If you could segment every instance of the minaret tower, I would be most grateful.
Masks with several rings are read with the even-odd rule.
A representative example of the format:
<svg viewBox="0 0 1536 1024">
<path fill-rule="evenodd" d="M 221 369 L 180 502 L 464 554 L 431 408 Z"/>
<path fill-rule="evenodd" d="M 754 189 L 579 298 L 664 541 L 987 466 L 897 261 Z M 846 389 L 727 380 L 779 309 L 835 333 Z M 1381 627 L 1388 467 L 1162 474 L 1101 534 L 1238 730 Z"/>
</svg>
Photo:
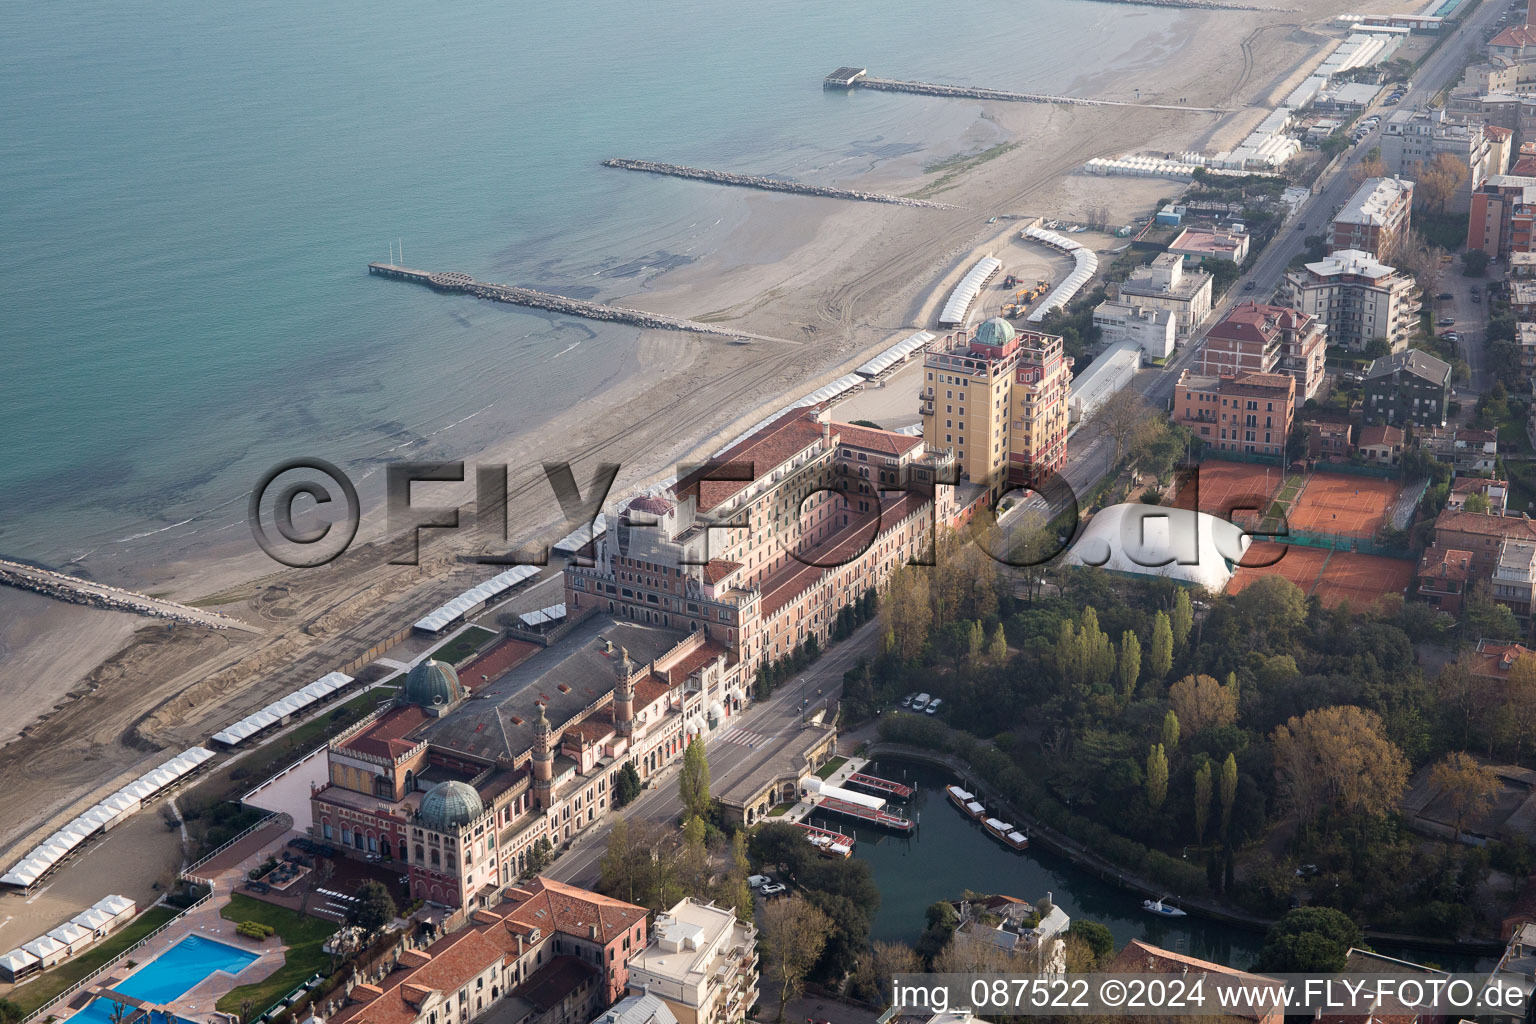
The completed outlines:
<svg viewBox="0 0 1536 1024">
<path fill-rule="evenodd" d="M 541 702 L 538 706 L 538 716 L 534 724 L 535 732 L 532 754 L 533 788 L 536 802 L 541 809 L 548 809 L 552 803 L 551 789 L 554 757 L 550 742 L 551 726 L 545 714 L 544 706 Z"/>
<path fill-rule="evenodd" d="M 621 659 L 616 663 L 615 670 L 617 678 L 613 712 L 615 728 L 619 735 L 627 737 L 632 736 L 634 725 L 634 700 L 635 692 L 631 677 L 634 673 L 634 666 L 630 659 L 626 648 L 621 648 Z"/>
</svg>

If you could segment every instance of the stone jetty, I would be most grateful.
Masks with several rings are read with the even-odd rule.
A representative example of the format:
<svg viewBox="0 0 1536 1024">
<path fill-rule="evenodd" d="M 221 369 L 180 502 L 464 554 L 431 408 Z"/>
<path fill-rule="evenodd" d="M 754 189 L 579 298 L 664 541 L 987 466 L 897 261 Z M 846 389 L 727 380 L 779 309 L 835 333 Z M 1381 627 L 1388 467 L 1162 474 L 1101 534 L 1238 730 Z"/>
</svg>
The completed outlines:
<svg viewBox="0 0 1536 1024">
<path fill-rule="evenodd" d="M 0 583 L 71 603 L 178 621 L 188 624 L 220 629 L 236 629 L 255 632 L 261 631 L 250 624 L 221 613 L 193 607 L 58 572 L 8 560 L 0 560 Z"/>
<path fill-rule="evenodd" d="M 1206 114 L 1229 114 L 1229 109 L 1172 104 L 1102 99 L 1040 93 L 1017 92 L 977 87 L 878 78 L 865 75 L 857 79 L 850 88 L 864 88 L 882 91 L 899 92 L 946 97 L 1077 106 L 1120 107 L 1177 111 Z"/>
<path fill-rule="evenodd" d="M 809 184 L 790 180 L 696 168 L 680 165 L 622 158 L 613 158 L 602 161 L 604 166 L 702 181 L 718 184 L 836 199 L 883 203 L 916 208 L 937 209 L 956 209 L 950 204 L 895 195 Z"/>
</svg>

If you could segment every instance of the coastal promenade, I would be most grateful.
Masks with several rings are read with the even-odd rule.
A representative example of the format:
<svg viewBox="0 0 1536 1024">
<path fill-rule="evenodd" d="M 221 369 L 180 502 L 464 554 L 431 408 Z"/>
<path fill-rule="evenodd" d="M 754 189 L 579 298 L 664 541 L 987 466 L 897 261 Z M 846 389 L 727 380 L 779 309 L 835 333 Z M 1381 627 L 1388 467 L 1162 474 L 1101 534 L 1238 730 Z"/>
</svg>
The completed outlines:
<svg viewBox="0 0 1536 1024">
<path fill-rule="evenodd" d="M 217 629 L 234 629 L 257 633 L 262 632 L 260 628 L 227 615 L 170 601 L 18 562 L 0 559 L 0 583 L 71 603 L 127 612 Z"/>
<path fill-rule="evenodd" d="M 627 324 L 647 328 L 681 331 L 723 337 L 736 341 L 761 341 L 799 345 L 798 341 L 748 333 L 701 322 L 619 306 L 611 306 L 515 286 L 481 282 L 466 273 L 454 271 L 436 272 L 416 269 L 383 262 L 368 263 L 369 274 L 422 284 L 442 292 L 457 292 L 484 299 L 594 320 Z"/>
</svg>

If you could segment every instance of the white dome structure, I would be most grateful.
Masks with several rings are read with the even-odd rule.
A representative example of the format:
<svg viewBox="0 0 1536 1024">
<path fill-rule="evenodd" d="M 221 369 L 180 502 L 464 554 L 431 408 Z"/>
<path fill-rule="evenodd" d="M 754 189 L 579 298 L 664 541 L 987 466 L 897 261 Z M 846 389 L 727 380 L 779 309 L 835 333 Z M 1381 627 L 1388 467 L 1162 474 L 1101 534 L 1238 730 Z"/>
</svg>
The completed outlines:
<svg viewBox="0 0 1536 1024">
<path fill-rule="evenodd" d="M 1232 578 L 1232 563 L 1239 561 L 1253 539 L 1236 525 L 1206 513 L 1172 507 L 1127 503 L 1108 507 L 1093 515 L 1082 535 L 1066 554 L 1067 564 L 1097 566 L 1112 571 L 1147 576 L 1160 576 L 1220 593 Z"/>
</svg>

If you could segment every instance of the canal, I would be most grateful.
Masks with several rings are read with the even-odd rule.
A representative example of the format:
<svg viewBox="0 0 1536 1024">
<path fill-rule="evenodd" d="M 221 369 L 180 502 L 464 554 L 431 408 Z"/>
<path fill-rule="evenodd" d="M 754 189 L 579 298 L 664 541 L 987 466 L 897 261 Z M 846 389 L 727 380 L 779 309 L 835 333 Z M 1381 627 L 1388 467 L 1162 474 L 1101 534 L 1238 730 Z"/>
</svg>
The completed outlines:
<svg viewBox="0 0 1536 1024">
<path fill-rule="evenodd" d="M 880 830 L 858 829 L 854 856 L 869 862 L 881 894 L 881 904 L 872 924 L 872 939 L 914 943 L 923 929 L 925 909 L 936 901 L 958 899 L 965 889 L 1035 901 L 1047 893 L 1071 918 L 1098 921 L 1111 929 L 1118 949 L 1134 938 L 1205 960 L 1245 968 L 1258 956 L 1262 934 L 1194 916 L 1171 920 L 1154 918 L 1141 908 L 1143 896 L 1116 888 L 1075 867 L 1070 861 L 1037 847 L 1016 853 L 993 839 L 947 800 L 943 787 L 956 781 L 948 773 L 927 765 L 886 760 L 872 763 L 865 772 L 917 785 L 918 791 L 908 805 L 893 803 L 893 811 L 903 806 L 920 824 L 913 839 L 900 838 Z M 849 822 L 815 814 L 808 821 L 826 829 L 850 831 Z"/>
</svg>

